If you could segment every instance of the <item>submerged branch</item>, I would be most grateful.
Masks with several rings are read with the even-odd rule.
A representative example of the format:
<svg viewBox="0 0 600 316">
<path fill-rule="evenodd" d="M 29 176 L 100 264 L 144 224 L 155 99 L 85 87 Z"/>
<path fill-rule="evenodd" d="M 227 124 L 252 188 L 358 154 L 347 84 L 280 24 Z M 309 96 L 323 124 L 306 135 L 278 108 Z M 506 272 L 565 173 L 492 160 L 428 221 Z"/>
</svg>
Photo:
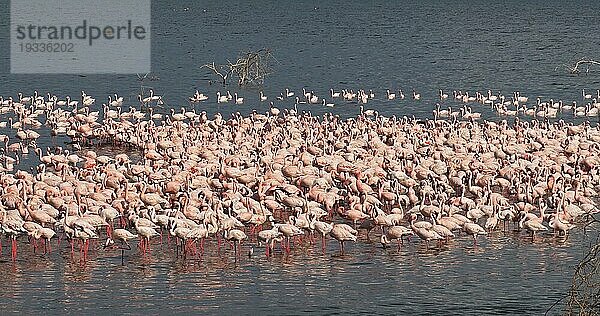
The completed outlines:
<svg viewBox="0 0 600 316">
<path fill-rule="evenodd" d="M 600 65 L 599 61 L 592 60 L 592 59 L 583 58 L 579 60 L 572 66 L 566 64 L 562 65 L 564 67 L 568 69 L 571 74 L 577 74 L 581 73 L 580 66 L 584 65 L 588 65 L 588 66 L 585 70 L 586 73 L 590 72 L 589 71 L 589 65 Z M 559 68 L 560 66 L 555 68 L 555 70 Z"/>
</svg>

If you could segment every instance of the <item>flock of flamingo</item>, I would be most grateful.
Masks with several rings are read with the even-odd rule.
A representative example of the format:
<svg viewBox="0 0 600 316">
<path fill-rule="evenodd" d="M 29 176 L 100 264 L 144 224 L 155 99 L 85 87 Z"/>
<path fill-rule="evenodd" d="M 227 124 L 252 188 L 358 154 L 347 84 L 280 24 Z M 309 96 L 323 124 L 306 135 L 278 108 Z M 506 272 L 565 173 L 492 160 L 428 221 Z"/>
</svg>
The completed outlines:
<svg viewBox="0 0 600 316">
<path fill-rule="evenodd" d="M 443 90 L 439 90 L 439 101 L 436 105 L 433 114 L 435 118 L 448 118 L 477 119 L 481 118 L 481 113 L 473 112 L 470 104 L 480 104 L 488 106 L 500 116 L 520 116 L 544 119 L 554 119 L 569 114 L 574 118 L 584 118 L 595 117 L 600 119 L 600 90 L 596 90 L 596 95 L 589 94 L 583 89 L 582 94 L 582 105 L 578 105 L 577 101 L 567 102 L 551 99 L 543 100 L 538 96 L 534 104 L 528 103 L 529 98 L 521 95 L 519 91 L 514 92 L 512 96 L 508 97 L 499 93 L 494 94 L 490 89 L 486 93 L 476 92 L 470 95 L 468 91 L 453 91 L 451 99 Z M 288 98 L 295 98 L 295 104 L 322 105 L 328 107 L 335 107 L 337 98 L 342 102 L 348 103 L 367 104 L 376 97 L 372 89 L 367 91 L 363 89 L 356 91 L 343 89 L 337 92 L 330 88 L 330 100 L 320 97 L 313 91 L 302 90 L 302 97 L 287 89 L 274 99 L 278 101 L 282 101 Z M 228 90 L 224 95 L 217 91 L 216 103 L 227 103 L 231 102 L 237 105 L 244 105 L 244 98 L 235 93 L 233 96 Z M 407 98 L 402 88 L 392 93 L 388 88 L 382 100 L 387 101 L 403 100 Z M 209 100 L 209 96 L 196 90 L 195 94 L 187 99 L 191 105 Z M 440 104 L 447 101 L 454 101 L 464 104 L 454 111 L 451 106 L 442 109 Z M 139 99 L 142 104 L 148 104 L 153 101 L 162 101 L 161 96 L 154 96 L 151 90 L 151 95 L 143 99 Z M 417 101 L 421 100 L 421 94 L 413 90 L 411 96 L 413 100 Z M 262 102 L 267 101 L 268 97 L 261 91 L 258 99 Z"/>
<path fill-rule="evenodd" d="M 323 253 L 329 237 L 339 241 L 342 254 L 345 244 L 375 235 L 384 248 L 393 242 L 401 243 L 415 235 L 429 248 L 431 242 L 441 245 L 459 237 L 477 239 L 496 231 L 527 231 L 531 237 L 551 231 L 556 238 L 565 238 L 576 225 L 598 211 L 595 200 L 600 182 L 599 167 L 600 129 L 586 122 L 578 125 L 561 121 L 485 121 L 465 106 L 460 116 L 436 106 L 433 119 L 383 117 L 375 111 L 362 109 L 359 115 L 345 120 L 330 113 L 319 117 L 289 109 L 280 110 L 272 104 L 266 114 L 233 115 L 229 118 L 186 110 L 164 114 L 154 112 L 154 105 L 163 103 L 161 96 L 137 97 L 144 111 L 133 108 L 123 112 L 124 98 L 112 95 L 99 112 L 91 111 L 96 100 L 83 92 L 80 100 L 63 99 L 50 95 L 37 94 L 0 99 L 0 113 L 6 120 L 0 126 L 4 132 L 0 171 L 0 234 L 11 241 L 12 260 L 16 260 L 18 240 L 28 238 L 31 243 L 44 242 L 44 252 L 49 252 L 51 239 L 68 240 L 72 253 L 77 246 L 85 259 L 93 240 L 92 252 L 110 248 L 131 249 L 130 240 L 139 240 L 140 254 L 149 250 L 152 244 L 166 243 L 185 256 L 204 254 L 204 241 L 215 241 L 220 252 L 222 240 L 231 243 L 237 258 L 242 241 L 265 249 L 266 256 L 273 256 L 279 243 L 281 253 L 288 253 L 299 243 L 312 243 L 314 235 L 320 236 Z M 516 92 L 509 102 L 503 96 L 455 92 L 453 97 L 460 101 L 490 104 L 499 111 L 527 112 L 528 99 Z M 67 135 L 73 142 L 69 149 L 39 146 L 39 131 L 49 131 L 50 136 Z M 332 97 L 365 103 L 374 96 L 373 91 L 330 91 Z M 306 90 L 302 99 L 288 89 L 276 99 L 327 105 L 325 100 Z M 560 103 L 535 101 L 535 117 L 550 117 L 566 107 Z M 16 167 L 34 152 L 39 159 L 30 170 Z M 123 151 L 113 156 L 100 154 L 103 146 L 115 146 Z M 196 91 L 189 102 L 205 102 L 209 97 Z M 583 98 L 590 101 L 586 114 L 599 107 L 584 91 Z M 386 99 L 404 98 L 402 90 L 397 95 L 387 90 Z M 229 102 L 228 95 L 217 94 L 217 102 Z M 244 100 L 236 95 L 231 97 L 240 105 Z M 440 102 L 449 97 L 440 90 Z M 413 90 L 412 97 L 417 101 L 421 96 Z M 259 101 L 269 101 L 261 91 Z M 359 238 L 360 230 L 366 230 L 366 236 Z"/>
</svg>

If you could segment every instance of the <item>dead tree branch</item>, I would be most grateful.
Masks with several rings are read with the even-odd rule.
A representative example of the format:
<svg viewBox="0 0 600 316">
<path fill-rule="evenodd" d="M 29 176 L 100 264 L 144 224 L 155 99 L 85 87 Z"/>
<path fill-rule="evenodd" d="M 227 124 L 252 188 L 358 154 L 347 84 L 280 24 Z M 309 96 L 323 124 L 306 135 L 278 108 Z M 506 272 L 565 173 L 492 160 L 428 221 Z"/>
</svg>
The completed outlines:
<svg viewBox="0 0 600 316">
<path fill-rule="evenodd" d="M 583 58 L 579 60 L 572 66 L 566 64 L 562 65 L 564 67 L 569 70 L 570 74 L 579 74 L 582 72 L 580 68 L 580 66 L 586 65 L 587 66 L 585 69 L 585 73 L 589 73 L 589 66 L 592 65 L 600 65 L 600 62 L 591 59 L 585 58 Z M 559 66 L 554 69 L 556 70 L 561 66 Z"/>
<path fill-rule="evenodd" d="M 200 68 L 207 68 L 213 71 L 215 75 L 219 76 L 223 85 L 227 85 L 227 80 L 230 74 L 230 72 L 226 67 L 222 65 L 218 65 L 218 67 L 213 61 L 212 63 L 206 64 L 201 66 Z"/>
<path fill-rule="evenodd" d="M 257 84 L 263 84 L 266 77 L 272 73 L 271 65 L 273 60 L 276 61 L 270 49 L 260 49 L 259 51 L 253 52 L 242 53 L 234 63 L 228 60 L 226 65 L 215 65 L 215 63 L 205 64 L 200 68 L 208 68 L 221 78 L 221 82 L 224 86 L 228 83 L 228 79 L 232 76 L 237 77 L 238 85 Z"/>
<path fill-rule="evenodd" d="M 600 315 L 600 234 L 592 243 L 588 252 L 580 262 L 576 268 L 568 295 L 568 300 L 565 311 L 567 315 Z M 592 216 L 590 223 L 598 223 L 598 220 Z"/>
</svg>

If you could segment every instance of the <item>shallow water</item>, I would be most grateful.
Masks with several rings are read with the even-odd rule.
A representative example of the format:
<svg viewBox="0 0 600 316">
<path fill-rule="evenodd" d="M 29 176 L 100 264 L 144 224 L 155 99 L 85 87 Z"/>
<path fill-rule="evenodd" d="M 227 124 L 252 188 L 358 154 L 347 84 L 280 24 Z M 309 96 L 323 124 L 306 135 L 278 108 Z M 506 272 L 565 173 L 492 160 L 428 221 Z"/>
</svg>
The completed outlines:
<svg viewBox="0 0 600 316">
<path fill-rule="evenodd" d="M 195 106 L 198 110 L 247 113 L 254 109 L 265 111 L 269 106 L 258 101 L 258 88 L 228 88 L 246 98 L 243 106 L 214 104 L 214 93 L 225 88 L 207 82 L 212 77 L 199 66 L 210 61 L 222 62 L 242 51 L 270 46 L 279 62 L 262 90 L 272 99 L 287 87 L 300 94 L 303 87 L 327 97 L 329 89 L 373 89 L 378 96 L 367 105 L 384 114 L 430 116 L 438 90 L 501 91 L 508 96 L 517 89 L 527 96 L 580 101 L 582 87 L 593 93 L 599 86 L 599 69 L 593 69 L 589 75 L 571 76 L 557 66 L 597 52 L 600 31 L 593 2 L 572 4 L 559 1 L 505 1 L 497 4 L 447 1 L 381 2 L 337 1 L 302 3 L 293 0 L 268 3 L 237 1 L 207 3 L 196 1 L 157 1 L 153 1 L 153 72 L 161 79 L 145 83 L 164 96 L 167 106 L 178 109 L 197 88 L 211 97 L 211 101 Z M 330 241 L 325 256 L 317 246 L 303 246 L 288 255 L 280 253 L 267 260 L 259 247 L 252 258 L 242 257 L 236 263 L 230 249 L 217 256 L 213 240 L 203 258 L 183 260 L 154 243 L 152 253 L 142 257 L 135 249 L 126 253 L 126 266 L 120 266 L 120 253 L 93 249 L 85 263 L 64 244 L 49 255 L 37 254 L 21 239 L 17 263 L 12 263 L 5 247 L 0 263 L 4 280 L 0 300 L 2 314 L 32 313 L 69 314 L 93 313 L 158 314 L 220 313 L 225 314 L 431 314 L 436 315 L 541 314 L 566 292 L 573 270 L 590 240 L 576 229 L 566 242 L 546 236 L 532 243 L 527 237 L 500 233 L 480 239 L 476 248 L 469 237 L 461 236 L 440 250 L 428 249 L 416 239 L 401 248 L 381 249 L 377 242 L 367 243 L 363 235 L 358 243 L 347 245 L 347 253 L 340 257 L 338 245 Z M 8 75 L 9 56 L 0 56 L 0 95 L 32 94 L 33 90 L 77 97 L 82 89 L 100 101 L 113 92 L 125 96 L 133 106 L 140 87 L 135 75 L 79 75 Z M 386 88 L 420 92 L 424 99 L 387 102 L 383 97 Z M 360 109 L 355 105 L 338 103 L 331 111 L 341 115 L 356 115 Z M 324 114 L 325 109 L 319 106 L 302 106 L 298 109 Z M 277 103 L 280 108 L 293 108 L 293 100 Z M 477 104 L 474 109 L 492 116 L 491 111 Z M 1 18 L 0 30 L 8 28 L 8 18 Z M 0 12 L 7 12 L 5 3 L 0 3 Z M 52 145 L 52 141 L 44 139 L 42 145 Z M 0 48 L 6 47 L 8 41 L 0 41 Z M 63 138 L 53 141 L 62 146 Z"/>
<path fill-rule="evenodd" d="M 120 251 L 104 251 L 94 244 L 85 263 L 77 250 L 72 256 L 66 244 L 48 254 L 34 253 L 31 246 L 21 241 L 18 260 L 13 263 L 5 252 L 0 264 L 5 272 L 0 304 L 3 313 L 41 312 L 79 314 L 85 312 L 96 314 L 118 311 L 127 314 L 138 314 L 148 311 L 161 314 L 181 313 L 306 314 L 346 314 L 361 313 L 388 314 L 402 312 L 409 314 L 438 313 L 458 315 L 505 314 L 541 314 L 563 295 L 573 270 L 591 237 L 583 238 L 581 231 L 574 231 L 568 240 L 539 236 L 533 243 L 529 236 L 509 231 L 495 233 L 487 238 L 480 237 L 475 247 L 470 236 L 462 236 L 439 248 L 433 245 L 429 249 L 417 239 L 405 242 L 399 250 L 395 245 L 384 250 L 377 242 L 368 242 L 364 233 L 356 244 L 347 244 L 346 252 L 341 256 L 338 243 L 329 241 L 324 254 L 317 237 L 312 246 L 308 239 L 297 243 L 289 255 L 276 248 L 276 254 L 269 259 L 264 256 L 264 248 L 255 247 L 253 257 L 245 256 L 255 242 L 248 242 L 243 245 L 240 258 L 236 260 L 230 246 L 226 245 L 218 252 L 215 241 L 208 241 L 203 255 L 189 255 L 185 260 L 175 255 L 174 245 L 165 239 L 162 246 L 157 239 L 150 252 L 144 255 L 135 248 L 125 253 L 125 265 L 121 266 Z"/>
</svg>

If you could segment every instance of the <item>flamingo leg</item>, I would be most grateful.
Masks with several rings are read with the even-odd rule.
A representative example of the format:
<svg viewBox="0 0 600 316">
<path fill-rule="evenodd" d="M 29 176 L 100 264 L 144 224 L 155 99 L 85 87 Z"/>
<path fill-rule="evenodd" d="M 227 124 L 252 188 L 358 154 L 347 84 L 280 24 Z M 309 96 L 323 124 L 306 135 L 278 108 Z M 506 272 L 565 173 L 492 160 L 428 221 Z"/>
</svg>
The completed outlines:
<svg viewBox="0 0 600 316">
<path fill-rule="evenodd" d="M 193 251 L 193 241 L 191 240 L 186 240 L 185 243 L 186 252 L 189 251 Z"/>
<path fill-rule="evenodd" d="M 16 259 L 17 252 L 17 248 L 16 239 L 14 238 L 12 239 L 11 252 L 13 261 L 17 260 Z"/>
<path fill-rule="evenodd" d="M 192 240 L 190 243 L 191 249 L 193 251 L 193 255 L 197 255 L 197 242 L 196 240 Z"/>
</svg>

